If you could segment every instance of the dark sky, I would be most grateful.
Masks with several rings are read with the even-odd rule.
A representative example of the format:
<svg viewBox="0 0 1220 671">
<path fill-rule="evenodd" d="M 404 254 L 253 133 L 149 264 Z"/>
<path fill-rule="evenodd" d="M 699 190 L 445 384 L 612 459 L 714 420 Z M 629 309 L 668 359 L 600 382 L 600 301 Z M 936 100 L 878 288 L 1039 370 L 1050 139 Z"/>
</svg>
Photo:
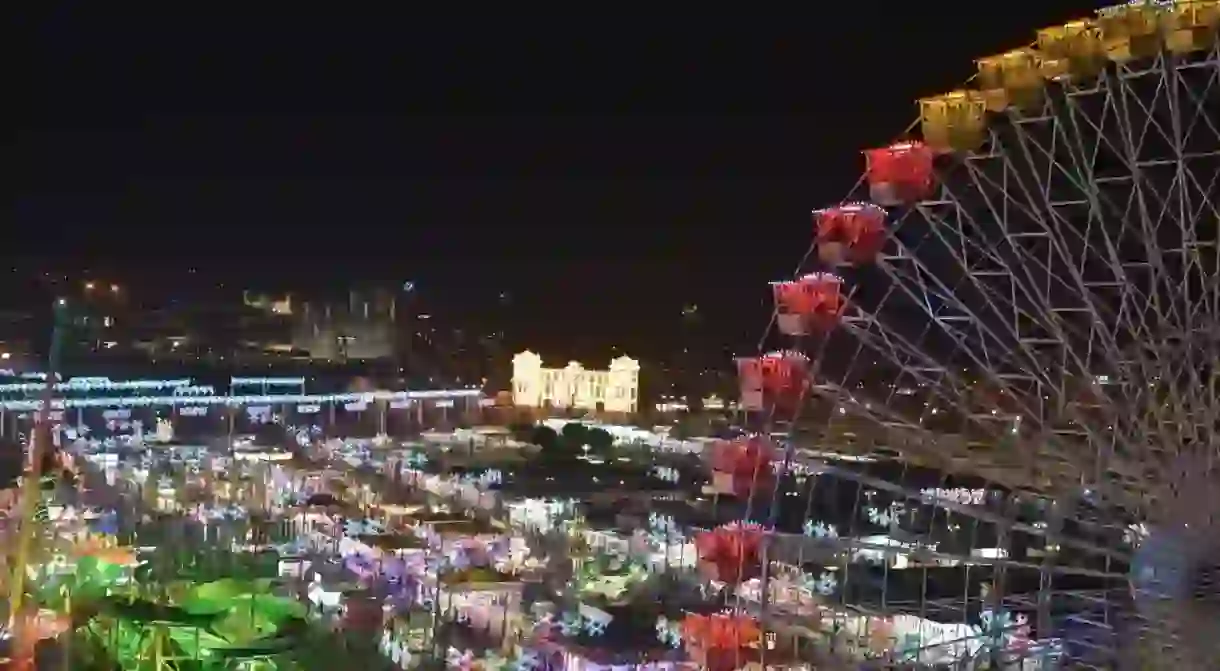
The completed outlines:
<svg viewBox="0 0 1220 671">
<path fill-rule="evenodd" d="M 194 284 L 336 286 L 367 279 L 414 280 L 426 299 L 455 313 L 480 309 L 483 298 L 510 291 L 523 318 L 517 336 L 553 348 L 572 338 L 594 346 L 668 342 L 676 331 L 682 302 L 698 302 L 719 342 L 757 335 L 764 325 L 765 281 L 789 274 L 810 243 L 809 210 L 839 201 L 861 174 L 860 149 L 897 138 L 914 118 L 914 99 L 950 88 L 972 74 L 972 58 L 1028 43 L 1034 28 L 1075 15 L 1068 3 L 1046 1 L 1000 7 L 966 3 L 819 3 L 791 13 L 673 11 L 657 17 L 624 8 L 620 19 L 603 11 L 431 14 L 355 12 L 196 15 L 79 9 L 92 3 L 42 3 L 54 9 L 21 18 L 26 40 L 9 104 L 20 116 L 10 154 L 15 197 L 8 243 L 21 256 L 116 276 L 147 292 L 183 291 Z"/>
</svg>

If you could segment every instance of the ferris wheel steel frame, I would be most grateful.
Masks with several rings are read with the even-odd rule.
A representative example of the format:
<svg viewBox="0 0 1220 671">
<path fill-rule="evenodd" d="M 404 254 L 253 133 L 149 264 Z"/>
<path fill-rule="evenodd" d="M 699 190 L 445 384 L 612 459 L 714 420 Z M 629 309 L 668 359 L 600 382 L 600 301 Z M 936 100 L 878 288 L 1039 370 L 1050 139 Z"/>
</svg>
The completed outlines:
<svg viewBox="0 0 1220 671">
<path fill-rule="evenodd" d="M 874 446 L 896 447 L 910 460 L 954 473 L 973 473 L 1016 492 L 1067 496 L 1051 505 L 1045 525 L 1018 522 L 1011 497 L 1000 514 L 928 497 L 899 484 L 789 449 L 779 468 L 800 462 L 847 480 L 995 526 L 1001 548 L 1015 531 L 1101 558 L 1101 566 L 1071 565 L 1050 551 L 1036 564 L 1002 557 L 979 562 L 999 566 L 992 601 L 1031 612 L 1042 635 L 1051 630 L 1051 597 L 1101 610 L 1100 626 L 1112 629 L 1108 610 L 1127 596 L 1132 552 L 1063 534 L 1066 522 L 1112 534 L 1130 519 L 1147 518 L 1167 489 L 1162 485 L 1178 454 L 1162 446 L 1186 445 L 1189 451 L 1216 427 L 1219 373 L 1190 355 L 1220 342 L 1220 210 L 1214 200 L 1220 188 L 1220 40 L 1213 37 L 1207 50 L 1189 52 L 1162 44 L 1151 58 L 1110 58 L 1090 79 L 1048 78 L 1034 103 L 991 109 L 984 95 L 973 99 L 986 121 L 974 146 L 943 153 L 936 161 L 936 192 L 890 217 L 888 239 L 872 270 L 888 282 L 877 299 L 861 288 L 871 277 L 852 283 L 838 333 L 814 338 L 806 394 L 825 416 L 823 437 L 845 426 L 871 428 Z M 853 363 L 869 354 L 886 359 L 893 374 L 888 394 L 863 399 L 852 387 L 852 370 L 826 376 L 821 353 L 845 334 L 854 341 Z M 1037 592 L 1005 593 L 1004 567 L 1032 569 L 1041 580 Z M 1055 590 L 1054 577 L 1071 573 L 1102 578 L 1114 585 L 1098 590 Z M 886 314 L 893 299 L 924 318 L 921 329 L 892 328 Z M 1086 487 L 1096 496 L 1090 505 L 1121 514 L 1097 520 L 1078 514 L 1079 492 Z M 818 549 L 834 554 L 868 544 L 838 538 L 817 540 Z M 900 410 L 904 383 L 921 390 L 922 409 Z M 926 426 L 939 410 L 956 411 L 954 432 Z M 918 607 L 965 612 L 967 602 L 927 601 L 923 593 Z M 1142 621 L 1136 634 L 1151 633 L 1173 638 L 1163 623 Z M 758 616 L 770 618 L 764 588 Z M 978 399 L 979 382 L 991 393 L 991 403 Z M 934 246 L 943 265 L 926 259 Z"/>
<path fill-rule="evenodd" d="M 937 329 L 960 344 L 974 343 L 975 348 L 963 347 L 958 352 L 971 356 L 972 373 L 987 373 L 1008 364 L 1010 372 L 996 372 L 989 381 L 1003 391 L 1017 391 L 1020 384 L 1053 390 L 1061 398 L 1067 395 L 1062 382 L 1045 374 L 1046 357 L 1039 348 L 1058 348 L 1060 371 L 1073 369 L 1080 374 L 1112 374 L 1137 365 L 1147 374 L 1151 361 L 1117 342 L 1114 312 L 1092 299 L 1081 305 L 1057 305 L 1051 295 L 1054 283 L 1087 299 L 1111 287 L 1127 293 L 1119 298 L 1150 300 L 1155 307 L 1157 297 L 1185 286 L 1165 277 L 1166 271 L 1149 263 L 1117 259 L 1114 240 L 1106 240 L 1107 250 L 1089 250 L 1104 261 L 1107 278 L 1087 277 L 1080 265 L 1085 259 L 1072 259 L 1071 241 L 1065 239 L 1060 209 L 1082 205 L 1081 199 L 1056 198 L 1050 191 L 1057 185 L 1041 182 L 1041 193 L 1025 192 L 1028 197 L 1040 199 L 1050 209 L 1049 216 L 1038 214 L 1011 195 L 1013 184 L 1024 186 L 1029 176 L 998 148 L 1002 141 L 994 137 L 988 152 L 967 156 L 956 166 L 966 173 L 972 189 L 984 199 L 986 208 L 1002 229 L 1002 243 L 1026 261 L 1041 260 L 1042 269 L 1065 268 L 1064 276 L 1046 272 L 1043 283 L 1013 274 L 1023 267 L 1000 260 L 997 253 L 963 233 L 963 227 L 980 227 L 979 221 L 949 180 L 942 180 L 938 198 L 920 203 L 893 224 L 897 231 L 915 216 L 935 225 L 928 228 L 965 272 L 957 286 L 951 286 L 920 260 L 918 247 L 905 245 L 896 234 L 896 250 L 882 257 L 878 266 L 892 281 L 891 290 L 903 293 L 928 317 L 928 330 Z M 861 313 L 844 317 L 844 322 L 862 342 L 880 345 L 915 361 L 903 367 L 903 373 L 941 390 L 946 401 L 964 398 L 971 381 L 930 357 L 922 346 L 928 334 L 911 339 L 889 330 L 876 315 Z M 1051 114 L 1022 117 L 1013 126 L 1025 155 L 1052 153 L 1023 125 L 1055 123 Z M 1202 197 L 1192 198 L 1188 186 L 1175 186 L 1171 189 L 1191 222 L 1218 211 Z M 1175 165 L 1178 183 L 1186 182 L 1184 164 L 1196 158 L 1220 159 L 1220 129 L 1198 110 L 1195 117 L 1209 126 L 1218 146 L 1199 156 L 1180 155 Z M 1180 218 L 1182 246 L 1175 252 L 1190 260 L 1186 273 L 1199 270 L 1192 249 L 1201 248 Z M 1211 69 L 1207 86 L 1220 91 L 1219 59 L 1214 49 L 1206 61 L 1193 62 L 1183 67 Z M 964 288 L 977 290 L 993 305 L 993 315 L 980 315 L 979 304 L 969 305 L 955 296 Z M 1069 346 L 1083 340 L 1089 347 L 1088 355 L 1105 354 L 1109 371 L 1090 364 Z M 1152 291 L 1141 291 L 1132 278 L 1143 269 L 1159 273 Z M 1144 180 L 1132 178 L 1132 200 L 1147 201 L 1151 189 Z M 1126 315 L 1127 325 L 1133 333 L 1149 332 L 1144 315 Z M 1027 230 L 1013 230 L 1014 209 L 1029 215 Z M 1158 231 L 1146 228 L 1150 218 L 1143 207 L 1141 235 L 1154 240 Z M 1001 180 L 989 179 L 983 163 L 1000 164 Z M 888 425 L 919 431 L 917 423 L 890 418 Z M 1217 190 L 1219 171 L 1206 186 L 1195 186 L 1203 194 Z M 1025 406 L 1023 417 L 1036 418 L 1046 413 L 1042 408 Z M 1086 202 L 1093 216 L 1104 207 L 1099 196 Z M 972 414 L 973 425 L 988 423 L 994 415 Z M 1064 97 L 1069 108 L 1078 108 L 1077 90 Z M 816 392 L 833 394 L 835 387 L 820 380 Z M 994 353 L 998 345 L 1016 345 L 1015 352 Z M 951 310 L 934 309 L 928 296 L 932 296 Z M 1086 326 L 1074 324 L 1071 315 L 1084 316 Z M 1082 423 L 1088 439 L 1102 438 Z M 1127 89 L 1125 75 L 1110 77 Z M 1075 122 L 1083 116 L 1077 109 L 1068 110 Z M 1009 310 L 1002 320 L 993 319 L 1001 308 Z M 1062 436 L 1074 433 L 1058 427 L 1054 435 Z M 1101 85 L 1083 93 L 1098 96 Z M 1002 203 L 986 192 L 992 187 Z M 943 232 L 948 229 L 956 234 L 953 241 Z M 1001 333 L 996 323 L 1009 327 Z M 1135 75 L 1149 76 L 1149 69 Z"/>
</svg>

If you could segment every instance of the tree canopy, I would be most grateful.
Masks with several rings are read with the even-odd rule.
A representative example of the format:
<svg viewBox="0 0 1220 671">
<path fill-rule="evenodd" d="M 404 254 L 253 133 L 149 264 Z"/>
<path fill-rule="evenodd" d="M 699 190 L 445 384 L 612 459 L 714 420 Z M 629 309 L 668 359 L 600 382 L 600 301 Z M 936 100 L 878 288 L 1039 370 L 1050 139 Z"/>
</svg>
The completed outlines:
<svg viewBox="0 0 1220 671">
<path fill-rule="evenodd" d="M 573 458 L 585 452 L 605 456 L 612 453 L 615 441 L 613 436 L 606 430 L 596 427 L 591 427 L 579 422 L 568 422 L 557 432 L 546 425 L 511 427 L 514 434 L 541 448 L 541 453 L 549 457 Z"/>
</svg>

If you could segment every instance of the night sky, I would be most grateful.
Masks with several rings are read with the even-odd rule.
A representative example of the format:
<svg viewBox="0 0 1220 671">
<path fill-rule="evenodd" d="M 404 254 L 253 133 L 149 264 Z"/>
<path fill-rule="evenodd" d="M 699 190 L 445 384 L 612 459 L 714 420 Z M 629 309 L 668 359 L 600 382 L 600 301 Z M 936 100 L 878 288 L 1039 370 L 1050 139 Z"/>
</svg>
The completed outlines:
<svg viewBox="0 0 1220 671">
<path fill-rule="evenodd" d="M 513 337 L 559 355 L 614 346 L 647 355 L 662 353 L 677 340 L 682 304 L 698 303 L 708 339 L 737 346 L 757 340 L 770 306 L 765 281 L 788 275 L 811 242 L 810 210 L 841 200 L 863 168 L 858 150 L 898 138 L 915 116 L 915 98 L 952 88 L 972 73 L 972 59 L 1025 44 L 1038 26 L 1064 20 L 1095 4 L 1047 1 L 998 6 L 974 3 L 823 3 L 790 13 L 676 11 L 657 17 L 626 9 L 614 20 L 604 11 L 446 16 L 404 12 L 246 15 L 85 11 L 86 3 L 43 3 L 58 9 L 20 18 L 25 34 L 8 103 L 20 118 L 11 147 L 13 203 L 5 256 L 18 257 L 19 275 L 43 262 L 115 277 L 142 293 L 196 295 L 205 287 L 338 287 L 366 280 L 413 280 L 426 301 L 459 321 L 507 292 L 513 297 Z"/>
</svg>

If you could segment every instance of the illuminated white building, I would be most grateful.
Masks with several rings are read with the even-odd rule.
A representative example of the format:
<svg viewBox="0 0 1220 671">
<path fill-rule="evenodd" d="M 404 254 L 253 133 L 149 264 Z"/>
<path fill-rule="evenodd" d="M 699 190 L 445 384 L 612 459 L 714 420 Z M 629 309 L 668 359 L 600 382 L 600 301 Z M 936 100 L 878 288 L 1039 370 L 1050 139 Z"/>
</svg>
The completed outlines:
<svg viewBox="0 0 1220 671">
<path fill-rule="evenodd" d="M 541 357 L 527 350 L 513 357 L 513 403 L 519 406 L 596 409 L 612 412 L 634 413 L 637 407 L 640 365 L 636 360 L 623 356 L 612 359 L 607 370 L 586 369 L 580 362 L 569 362 L 564 368 L 548 368 L 543 366 Z"/>
</svg>

